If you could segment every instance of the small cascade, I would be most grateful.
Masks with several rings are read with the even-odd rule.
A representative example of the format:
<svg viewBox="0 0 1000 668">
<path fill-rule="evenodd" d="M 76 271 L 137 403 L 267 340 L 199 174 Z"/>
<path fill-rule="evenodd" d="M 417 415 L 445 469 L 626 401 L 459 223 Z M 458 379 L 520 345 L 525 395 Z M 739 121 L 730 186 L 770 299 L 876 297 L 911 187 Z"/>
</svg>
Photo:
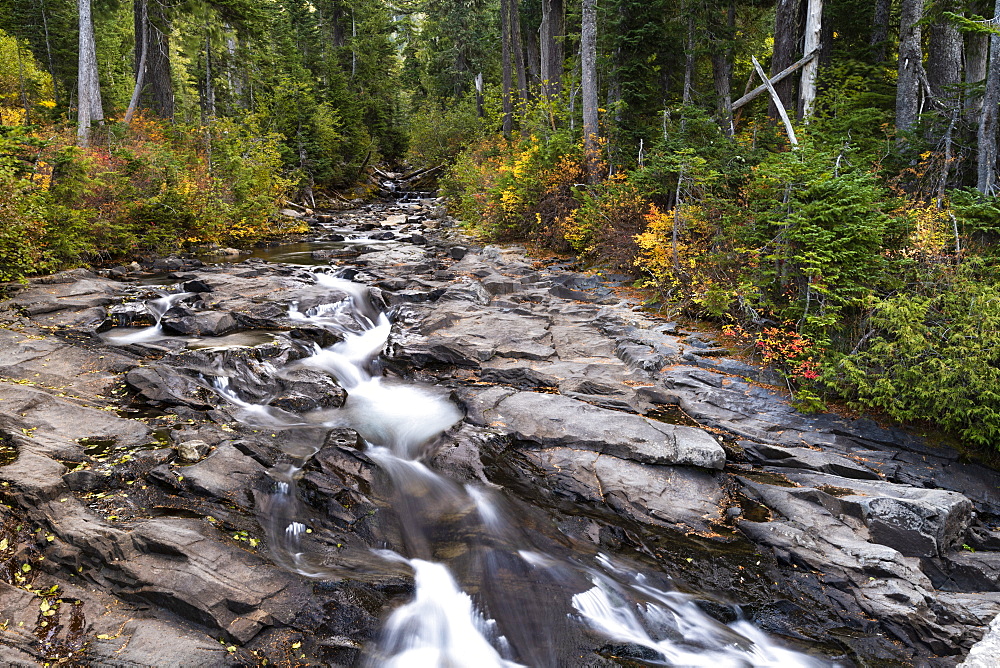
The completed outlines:
<svg viewBox="0 0 1000 668">
<path fill-rule="evenodd" d="M 381 651 L 371 659 L 370 664 L 395 668 L 410 668 L 414 666 L 456 666 L 473 665 L 484 668 L 514 668 L 521 665 L 503 657 L 495 645 L 507 650 L 505 639 L 496 636 L 496 623 L 485 619 L 476 609 L 470 596 L 461 591 L 448 569 L 442 564 L 413 559 L 404 561 L 414 570 L 415 592 L 413 600 L 394 611 L 385 623 Z"/>
<path fill-rule="evenodd" d="M 333 377 L 348 394 L 343 407 L 299 414 L 242 400 L 231 376 L 214 379 L 215 391 L 237 408 L 246 423 L 281 432 L 282 460 L 269 471 L 273 489 L 260 501 L 259 514 L 274 561 L 288 570 L 317 579 L 344 577 L 315 544 L 297 496 L 297 483 L 310 459 L 319 451 L 330 428 L 353 428 L 365 443 L 367 459 L 378 465 L 392 484 L 386 493 L 398 520 L 402 544 L 397 552 L 374 550 L 357 559 L 370 568 L 412 569 L 415 585 L 413 599 L 390 614 L 378 639 L 367 651 L 369 666 L 555 666 L 580 649 L 615 642 L 638 648 L 646 665 L 817 667 L 826 664 L 779 646 L 746 621 L 724 624 L 706 615 L 691 596 L 650 586 L 643 575 L 583 549 L 574 551 L 528 527 L 513 502 L 485 487 L 458 484 L 425 462 L 443 433 L 462 420 L 462 412 L 440 389 L 383 378 L 377 364 L 393 328 L 388 316 L 374 306 L 366 287 L 330 274 L 316 274 L 317 287 L 330 291 L 331 301 L 300 311 L 296 303 L 290 309 L 290 319 L 335 333 L 341 340 L 329 347 L 314 346 L 306 358 L 289 363 L 323 371 Z M 286 370 L 261 367 L 255 373 L 276 375 Z"/>
<path fill-rule="evenodd" d="M 743 668 L 747 666 L 782 668 L 818 668 L 824 664 L 805 655 L 779 647 L 757 628 L 742 619 L 726 626 L 704 613 L 690 596 L 677 592 L 666 592 L 644 585 L 642 574 L 630 573 L 635 582 L 631 587 L 624 587 L 608 576 L 594 572 L 593 588 L 573 596 L 573 606 L 591 628 L 616 640 L 651 650 L 659 659 L 645 659 L 655 665 L 719 668 Z"/>
<path fill-rule="evenodd" d="M 140 329 L 111 329 L 102 336 L 109 343 L 115 345 L 125 345 L 158 340 L 165 337 L 161 322 L 165 313 L 178 303 L 197 295 L 197 293 L 187 292 L 164 294 L 159 298 L 145 301 L 144 305 L 149 314 L 153 316 L 154 324 L 148 327 Z"/>
</svg>

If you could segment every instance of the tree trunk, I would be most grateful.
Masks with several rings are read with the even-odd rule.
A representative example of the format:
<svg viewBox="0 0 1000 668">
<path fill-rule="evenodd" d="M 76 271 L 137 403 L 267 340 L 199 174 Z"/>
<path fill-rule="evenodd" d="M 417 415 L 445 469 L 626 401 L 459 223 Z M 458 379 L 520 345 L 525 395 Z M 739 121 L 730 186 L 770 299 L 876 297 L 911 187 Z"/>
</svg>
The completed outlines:
<svg viewBox="0 0 1000 668">
<path fill-rule="evenodd" d="M 205 46 L 206 60 L 205 89 L 205 101 L 204 105 L 206 117 L 206 120 L 214 118 L 216 114 L 215 89 L 213 80 L 210 25 L 206 24 Z"/>
<path fill-rule="evenodd" d="M 346 45 L 346 36 L 344 22 L 344 13 L 340 2 L 336 0 L 333 4 L 331 20 L 332 28 L 332 40 L 334 48 L 339 48 Z"/>
<path fill-rule="evenodd" d="M 525 44 L 527 72 L 530 90 L 540 90 L 542 81 L 540 65 L 541 59 L 540 46 L 540 36 L 538 31 L 528 31 L 525 35 Z"/>
<path fill-rule="evenodd" d="M 735 0 L 729 0 L 725 27 L 722 31 L 724 39 L 717 38 L 712 50 L 713 79 L 717 103 L 717 116 L 719 124 L 728 137 L 734 137 L 731 83 L 733 64 L 733 42 L 735 31 Z"/>
<path fill-rule="evenodd" d="M 521 32 L 519 0 L 509 0 L 508 8 L 510 13 L 511 49 L 514 59 L 514 66 L 517 80 L 519 95 L 519 106 L 523 114 L 523 105 L 529 100 L 524 51 Z"/>
<path fill-rule="evenodd" d="M 995 191 L 997 150 L 997 114 L 1000 103 L 1000 35 L 994 33 L 990 37 L 990 53 L 983 104 L 978 134 L 978 150 L 977 189 L 985 195 L 993 195 Z M 1000 16 L 1000 0 L 995 0 L 994 17 Z"/>
<path fill-rule="evenodd" d="M 929 51 L 927 65 L 927 73 L 932 95 L 948 109 L 958 103 L 959 94 L 958 87 L 961 82 L 961 75 L 963 43 L 962 35 L 954 25 L 942 21 L 934 23 L 930 26 Z"/>
<path fill-rule="evenodd" d="M 984 83 L 986 77 L 987 61 L 989 50 L 989 36 L 981 33 L 967 33 L 965 37 L 965 82 L 967 89 Z M 982 94 L 967 94 L 965 100 L 965 113 L 966 121 L 971 125 L 977 124 L 982 107 Z"/>
<path fill-rule="evenodd" d="M 599 145 L 597 71 L 597 51 L 596 0 L 582 0 L 581 55 L 581 73 L 584 145 L 586 170 L 589 183 L 594 184 L 600 180 L 599 169 Z"/>
<path fill-rule="evenodd" d="M 19 39 L 15 38 L 15 47 L 18 70 L 19 90 L 19 95 L 22 107 L 24 111 L 24 125 L 31 125 L 30 110 L 30 106 L 26 87 L 24 67 L 21 51 L 21 44 Z"/>
<path fill-rule="evenodd" d="M 823 0 L 808 0 L 804 33 L 804 39 L 803 54 L 809 54 L 819 50 L 821 43 Z M 819 53 L 815 57 L 804 65 L 802 69 L 800 88 L 801 93 L 799 115 L 801 119 L 806 119 L 811 115 L 816 97 L 816 83 L 819 65 Z"/>
<path fill-rule="evenodd" d="M 777 0 L 774 36 L 774 48 L 772 57 L 770 73 L 772 77 L 799 59 L 799 16 L 801 8 L 801 0 Z M 779 97 L 787 107 L 789 101 L 793 99 L 793 79 L 787 78 L 773 85 Z M 777 120 L 780 116 L 772 99 L 768 113 L 772 119 Z"/>
<path fill-rule="evenodd" d="M 562 71 L 564 59 L 564 51 L 563 42 L 565 35 L 565 8 L 563 0 L 542 0 L 542 20 L 540 28 L 541 76 L 543 95 L 550 99 L 557 95 L 561 89 Z"/>
<path fill-rule="evenodd" d="M 885 61 L 886 57 L 886 45 L 889 25 L 891 4 L 892 0 L 876 0 L 874 9 L 873 24 L 872 30 L 869 41 L 869 45 L 871 46 L 873 59 L 875 63 L 881 63 Z"/>
<path fill-rule="evenodd" d="M 902 0 L 901 10 L 896 105 L 896 129 L 901 133 L 912 130 L 917 123 L 920 101 L 920 78 L 922 67 L 921 30 L 919 23 L 922 17 L 923 7 L 923 0 Z"/>
<path fill-rule="evenodd" d="M 475 82 L 476 98 L 477 118 L 484 119 L 484 98 L 483 93 L 484 81 L 482 71 L 476 75 Z"/>
<path fill-rule="evenodd" d="M 79 32 L 78 87 L 78 142 L 80 146 L 88 146 L 90 139 L 90 128 L 92 124 L 103 120 L 103 114 L 91 7 L 91 0 L 78 0 Z"/>
<path fill-rule="evenodd" d="M 237 69 L 237 47 L 236 40 L 231 36 L 227 36 L 226 43 L 228 58 L 226 64 L 226 75 L 229 86 L 230 99 L 235 106 L 245 107 L 244 100 L 244 88 L 242 75 Z M 227 25 L 225 26 L 227 33 L 231 30 L 231 26 Z"/>
<path fill-rule="evenodd" d="M 501 23 L 502 69 L 502 126 L 503 134 L 509 138 L 512 132 L 513 106 L 513 79 L 511 63 L 511 30 L 509 5 L 512 0 L 501 0 Z"/>
<path fill-rule="evenodd" d="M 693 81 L 695 66 L 695 27 L 694 14 L 689 4 L 685 12 L 687 15 L 687 30 L 685 44 L 685 61 L 684 78 L 682 94 L 682 100 L 683 104 L 688 105 L 692 103 L 693 95 Z"/>
<path fill-rule="evenodd" d="M 135 84 L 132 96 L 124 120 L 126 126 L 130 124 L 138 105 L 140 95 L 144 85 L 144 79 L 148 50 L 148 30 L 143 29 L 135 35 L 139 43 L 139 52 L 138 59 L 135 69 Z M 140 22 L 136 25 L 148 26 L 148 7 L 147 0 L 136 0 L 141 4 L 140 11 Z"/>
<path fill-rule="evenodd" d="M 46 48 L 48 67 L 48 71 L 52 79 L 54 100 L 58 106 L 60 101 L 59 86 L 59 80 L 56 76 L 53 61 L 52 49 L 48 25 L 48 19 L 44 1 L 40 1 L 40 10 L 42 21 Z"/>
<path fill-rule="evenodd" d="M 154 2 L 150 12 L 144 0 L 134 0 L 134 14 L 136 42 L 135 62 L 137 66 L 141 60 L 141 53 L 143 38 L 147 46 L 147 56 L 144 62 L 145 70 L 141 76 L 144 83 L 140 95 L 140 104 L 160 118 L 172 120 L 174 111 L 174 100 L 169 51 L 169 36 L 171 29 L 171 23 L 160 2 Z M 136 79 L 140 79 L 140 74 L 136 70 Z"/>
</svg>

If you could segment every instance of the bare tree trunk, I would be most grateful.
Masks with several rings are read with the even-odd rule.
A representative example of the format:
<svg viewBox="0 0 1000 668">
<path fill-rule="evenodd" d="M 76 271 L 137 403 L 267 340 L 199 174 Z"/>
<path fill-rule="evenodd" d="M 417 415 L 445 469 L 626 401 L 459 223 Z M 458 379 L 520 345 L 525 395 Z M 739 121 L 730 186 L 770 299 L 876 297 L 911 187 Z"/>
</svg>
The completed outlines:
<svg viewBox="0 0 1000 668">
<path fill-rule="evenodd" d="M 332 41 L 335 48 L 343 47 L 346 43 L 342 4 L 339 0 L 335 0 L 333 4 L 331 21 L 332 25 Z"/>
<path fill-rule="evenodd" d="M 513 108 L 513 79 L 511 63 L 511 30 L 509 5 L 512 0 L 501 0 L 501 31 L 502 53 L 502 106 L 503 110 L 502 129 L 505 136 L 509 137 L 512 132 Z"/>
<path fill-rule="evenodd" d="M 46 49 L 48 65 L 48 71 L 52 79 L 53 85 L 53 92 L 54 100 L 58 106 L 60 100 L 58 80 L 55 74 L 50 36 L 48 26 L 48 20 L 44 0 L 40 1 L 40 11 L 42 20 Z"/>
<path fill-rule="evenodd" d="M 581 73 L 584 145 L 586 169 L 589 184 L 599 182 L 600 176 L 598 172 L 599 156 L 599 144 L 597 72 L 597 51 L 596 0 L 582 0 L 581 55 Z"/>
<path fill-rule="evenodd" d="M 206 24 L 205 48 L 206 54 L 205 96 L 205 103 L 206 115 L 208 119 L 214 118 L 216 114 L 215 88 L 213 80 L 210 25 Z"/>
<path fill-rule="evenodd" d="M 868 45 L 872 46 L 873 58 L 876 63 L 881 63 L 885 61 L 886 57 L 886 42 L 887 40 L 892 0 L 876 0 L 874 10 L 872 29 Z"/>
<path fill-rule="evenodd" d="M 147 5 L 145 15 L 142 7 L 148 3 L 141 0 L 135 0 L 134 5 L 135 35 L 137 36 L 135 62 L 139 63 L 141 59 L 141 41 L 138 37 L 144 33 L 147 46 L 147 56 L 145 62 L 145 71 L 142 76 L 144 83 L 140 93 L 140 103 L 160 118 L 172 120 L 174 111 L 174 100 L 169 51 L 169 36 L 171 29 L 171 23 L 160 0 L 154 0 L 151 10 Z M 135 76 L 139 80 L 139 72 Z"/>
<path fill-rule="evenodd" d="M 977 190 L 986 195 L 991 195 L 995 193 L 996 179 L 997 139 L 997 114 L 1000 103 L 1000 35 L 995 33 L 990 36 L 990 50 L 985 93 L 983 99 L 983 106 L 979 124 L 978 139 Z M 996 0 L 994 11 L 995 17 L 1000 16 L 1000 0 Z"/>
<path fill-rule="evenodd" d="M 144 28 L 136 34 L 136 38 L 139 43 L 139 57 L 135 68 L 136 80 L 132 96 L 124 120 L 126 126 L 130 124 L 138 105 L 140 95 L 144 85 L 144 80 L 148 50 L 148 32 L 145 28 L 148 24 L 148 7 L 147 0 L 139 0 L 140 21 L 136 24 Z"/>
<path fill-rule="evenodd" d="M 483 91 L 484 81 L 482 71 L 476 75 L 475 81 L 476 99 L 477 117 L 480 119 L 484 117 L 484 100 Z"/>
<path fill-rule="evenodd" d="M 932 94 L 935 98 L 949 108 L 958 102 L 958 87 L 961 82 L 961 73 L 963 49 L 962 35 L 953 24 L 942 21 L 933 23 L 930 27 L 929 50 L 927 64 L 927 75 Z"/>
<path fill-rule="evenodd" d="M 510 12 L 511 50 L 514 57 L 514 66 L 517 79 L 519 95 L 519 106 L 523 112 L 523 106 L 529 98 L 525 62 L 525 58 L 521 32 L 519 0 L 509 0 L 508 8 Z"/>
<path fill-rule="evenodd" d="M 912 130 L 916 124 L 919 111 L 920 91 L 920 79 L 922 67 L 921 28 L 918 22 L 921 20 L 923 11 L 923 0 L 902 0 L 901 11 L 900 36 L 896 104 L 896 128 L 900 133 Z"/>
<path fill-rule="evenodd" d="M 989 36 L 982 33 L 967 33 L 965 37 L 965 83 L 968 88 L 983 83 L 986 77 L 987 61 L 989 50 Z M 977 124 L 982 107 L 982 94 L 975 94 L 967 93 L 965 100 L 965 117 L 967 122 L 973 125 Z"/>
<path fill-rule="evenodd" d="M 30 114 L 30 108 L 25 81 L 24 65 L 21 53 L 21 44 L 19 39 L 15 38 L 15 46 L 18 69 L 19 89 L 20 100 L 25 114 L 24 121 L 25 125 L 31 125 Z"/>
<path fill-rule="evenodd" d="M 244 83 L 240 72 L 236 70 L 237 55 L 236 51 L 236 40 L 231 36 L 227 36 L 226 43 L 228 58 L 226 65 L 226 75 L 231 98 L 236 106 L 246 106 L 243 99 L 244 89 Z M 226 25 L 227 32 L 232 28 L 228 25 Z"/>
<path fill-rule="evenodd" d="M 712 52 L 713 78 L 717 102 L 717 115 L 719 124 L 728 137 L 734 137 L 734 132 L 731 83 L 733 64 L 733 49 L 732 42 L 735 32 L 735 0 L 729 0 L 727 11 L 727 17 L 724 32 L 724 40 L 717 39 Z"/>
<path fill-rule="evenodd" d="M 539 31 L 528 31 L 525 35 L 525 46 L 527 71 L 529 86 L 530 90 L 541 90 L 542 86 L 541 68 L 540 38 Z"/>
<path fill-rule="evenodd" d="M 772 57 L 770 73 L 772 77 L 786 68 L 798 59 L 799 43 L 799 16 L 801 8 L 801 0 L 777 0 L 775 20 L 774 39 L 774 48 Z M 780 99 L 786 104 L 794 99 L 793 94 L 793 79 L 787 78 L 773 85 Z M 768 112 L 771 118 L 777 120 L 780 116 L 772 100 Z"/>
<path fill-rule="evenodd" d="M 79 30 L 78 89 L 78 142 L 80 146 L 88 146 L 90 139 L 90 128 L 93 123 L 103 121 L 103 113 L 98 71 L 91 6 L 91 0 L 78 0 Z"/>
<path fill-rule="evenodd" d="M 542 88 L 543 94 L 550 99 L 559 93 L 561 89 L 562 73 L 564 58 L 565 16 L 565 8 L 563 0 L 542 0 L 542 20 L 540 29 L 541 72 Z"/>
<path fill-rule="evenodd" d="M 694 32 L 695 28 L 694 15 L 689 4 L 685 9 L 687 16 L 687 29 L 685 45 L 685 61 L 684 78 L 682 94 L 682 100 L 683 104 L 688 105 L 692 103 L 693 93 L 693 81 L 695 66 L 695 45 Z"/>
<path fill-rule="evenodd" d="M 802 69 L 800 87 L 801 91 L 799 115 L 801 119 L 806 119 L 811 115 L 816 97 L 816 83 L 819 65 L 819 53 L 817 56 L 805 64 Z M 804 33 L 804 54 L 808 54 L 819 49 L 821 44 L 823 0 L 808 0 Z"/>
</svg>

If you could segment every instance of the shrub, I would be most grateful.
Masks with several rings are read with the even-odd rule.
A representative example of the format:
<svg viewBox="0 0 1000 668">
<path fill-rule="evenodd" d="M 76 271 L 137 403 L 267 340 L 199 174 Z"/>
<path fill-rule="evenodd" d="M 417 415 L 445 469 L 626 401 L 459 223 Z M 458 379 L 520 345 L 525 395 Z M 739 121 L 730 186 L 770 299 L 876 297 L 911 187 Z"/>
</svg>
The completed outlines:
<svg viewBox="0 0 1000 668">
<path fill-rule="evenodd" d="M 935 422 L 973 443 L 995 447 L 1000 440 L 1000 287 L 994 278 L 985 280 L 974 275 L 975 267 L 968 267 L 941 281 L 930 295 L 899 294 L 877 301 L 871 317 L 872 335 L 863 350 L 843 357 L 827 374 L 827 382 L 852 396 L 854 406 L 880 408 L 897 420 L 926 420 Z"/>
</svg>

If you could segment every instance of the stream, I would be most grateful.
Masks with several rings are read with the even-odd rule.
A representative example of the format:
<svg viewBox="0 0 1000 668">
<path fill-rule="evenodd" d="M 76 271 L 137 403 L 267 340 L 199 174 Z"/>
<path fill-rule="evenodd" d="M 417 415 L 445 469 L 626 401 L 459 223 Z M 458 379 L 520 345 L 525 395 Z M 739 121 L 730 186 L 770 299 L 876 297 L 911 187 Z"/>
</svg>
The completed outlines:
<svg viewBox="0 0 1000 668">
<path fill-rule="evenodd" d="M 9 286 L 0 309 L 0 656 L 2 665 L 242 666 L 627 666 L 952 667 L 975 646 L 1000 611 L 1000 475 L 918 435 L 862 417 L 799 413 L 768 371 L 734 357 L 711 334 L 646 312 L 605 277 L 576 272 L 564 259 L 531 257 L 519 247 L 477 246 L 433 199 L 377 203 L 316 218 L 309 238 L 248 253 L 158 258 L 97 273 L 80 269 Z"/>
<path fill-rule="evenodd" d="M 274 431 L 349 427 L 363 438 L 366 455 L 380 466 L 391 482 L 393 506 L 402 521 L 403 551 L 373 550 L 371 560 L 408 564 L 416 581 L 414 597 L 389 615 L 377 643 L 368 649 L 367 666 L 566 666 L 559 652 L 570 643 L 558 635 L 578 636 L 595 635 L 646 649 L 646 665 L 725 667 L 773 666 L 816 667 L 829 664 L 778 645 L 744 619 L 724 625 L 702 611 L 692 596 L 652 586 L 645 575 L 602 555 L 578 556 L 549 542 L 530 538 L 505 500 L 488 487 L 458 484 L 424 462 L 440 435 L 462 419 L 462 412 L 439 388 L 388 381 L 380 375 L 379 359 L 392 332 L 389 317 L 370 301 L 367 287 L 327 273 L 316 273 L 316 286 L 347 297 L 315 305 L 301 313 L 293 303 L 289 317 L 303 325 L 324 328 L 342 340 L 324 349 L 315 343 L 310 355 L 291 364 L 325 371 L 348 393 L 344 407 L 298 414 L 243 400 L 237 379 L 221 375 L 209 381 L 218 394 L 239 408 L 242 419 L 251 426 Z M 340 577 L 342 569 L 324 567 L 323 551 L 311 551 L 297 498 L 296 481 L 323 441 L 305 445 L 299 440 L 285 450 L 286 460 L 270 470 L 274 488 L 260 509 L 260 523 L 266 530 L 273 560 L 287 569 L 310 578 Z M 465 564 L 463 580 L 478 594 L 471 597 L 445 561 L 438 558 L 443 533 L 455 541 L 454 530 L 442 532 L 442 525 L 460 523 L 466 552 L 478 555 L 474 565 Z M 266 366 L 257 370 L 257 378 L 240 373 L 241 381 L 267 386 L 288 368 Z"/>
</svg>

